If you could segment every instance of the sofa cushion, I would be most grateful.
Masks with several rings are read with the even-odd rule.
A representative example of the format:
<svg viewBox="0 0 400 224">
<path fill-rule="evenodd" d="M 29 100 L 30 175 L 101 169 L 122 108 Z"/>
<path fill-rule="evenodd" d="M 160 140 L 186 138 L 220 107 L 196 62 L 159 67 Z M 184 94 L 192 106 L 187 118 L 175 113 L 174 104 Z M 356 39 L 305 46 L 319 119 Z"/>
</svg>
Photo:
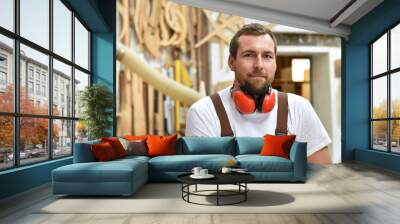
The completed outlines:
<svg viewBox="0 0 400 224">
<path fill-rule="evenodd" d="M 125 150 L 127 156 L 130 155 L 135 155 L 146 156 L 147 154 L 147 150 L 145 141 L 139 140 L 127 140 L 123 138 L 119 138 L 119 139 Z"/>
<path fill-rule="evenodd" d="M 171 155 L 175 155 L 176 153 L 176 146 L 177 134 L 173 135 L 167 136 L 162 136 L 150 135 L 148 136 L 146 141 L 148 150 L 148 156 L 154 157 L 155 156 Z"/>
<path fill-rule="evenodd" d="M 181 151 L 177 154 L 193 155 L 206 154 L 218 154 L 235 155 L 235 142 L 233 137 L 182 137 L 181 145 L 180 149 Z"/>
<path fill-rule="evenodd" d="M 258 154 L 260 153 L 264 143 L 263 141 L 263 137 L 236 137 L 236 155 L 253 154 Z"/>
<path fill-rule="evenodd" d="M 91 145 L 91 149 L 96 159 L 96 161 L 101 161 L 99 162 L 105 161 L 109 161 L 118 158 L 118 156 L 116 155 L 114 150 L 111 144 L 107 142 L 103 142 L 99 144 L 93 144 Z"/>
<path fill-rule="evenodd" d="M 230 155 L 221 155 L 209 154 L 207 155 L 186 155 L 164 156 L 154 157 L 149 160 L 149 169 L 151 172 L 158 171 L 168 172 L 172 171 L 177 172 L 191 172 L 192 167 L 202 167 L 208 169 L 212 172 L 218 171 L 226 164 L 229 159 L 236 159 Z"/>
<path fill-rule="evenodd" d="M 117 137 L 105 137 L 101 138 L 102 143 L 105 142 L 106 142 L 110 143 L 114 151 L 117 158 L 121 158 L 125 156 L 126 156 L 126 152 L 123 146 Z"/>
<path fill-rule="evenodd" d="M 295 141 L 296 135 L 288 135 L 276 136 L 268 134 L 264 136 L 264 144 L 262 149 L 260 153 L 261 156 L 278 156 L 283 157 L 287 159 L 289 159 L 290 149 L 294 141 Z"/>
<path fill-rule="evenodd" d="M 247 168 L 249 172 L 292 172 L 293 170 L 293 163 L 289 160 L 282 157 L 272 156 L 249 155 L 239 155 L 235 157 L 238 161 L 241 168 Z"/>
</svg>

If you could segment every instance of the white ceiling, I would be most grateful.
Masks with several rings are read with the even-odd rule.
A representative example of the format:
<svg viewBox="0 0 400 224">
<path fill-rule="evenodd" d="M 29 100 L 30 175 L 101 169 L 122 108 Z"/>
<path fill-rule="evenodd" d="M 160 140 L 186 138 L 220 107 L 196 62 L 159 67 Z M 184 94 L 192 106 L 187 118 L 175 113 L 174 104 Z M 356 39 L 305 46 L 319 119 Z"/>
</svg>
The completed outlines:
<svg viewBox="0 0 400 224">
<path fill-rule="evenodd" d="M 295 27 L 317 32 L 347 37 L 351 31 L 350 27 L 363 16 L 380 4 L 384 0 L 171 0 L 175 2 L 192 6 L 245 17 L 283 25 Z"/>
</svg>

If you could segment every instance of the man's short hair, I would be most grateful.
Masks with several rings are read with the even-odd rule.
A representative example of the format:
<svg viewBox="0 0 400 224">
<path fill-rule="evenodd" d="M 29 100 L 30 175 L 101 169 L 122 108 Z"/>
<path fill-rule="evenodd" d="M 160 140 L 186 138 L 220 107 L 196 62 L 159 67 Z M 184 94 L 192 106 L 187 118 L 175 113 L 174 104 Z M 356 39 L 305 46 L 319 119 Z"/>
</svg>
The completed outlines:
<svg viewBox="0 0 400 224">
<path fill-rule="evenodd" d="M 258 23 L 251 23 L 253 24 L 248 24 L 244 26 L 239 30 L 236 33 L 231 40 L 229 50 L 230 54 L 235 58 L 236 58 L 239 45 L 238 39 L 239 41 L 240 36 L 245 35 L 250 35 L 259 36 L 267 34 L 270 36 L 274 43 L 274 52 L 276 55 L 277 47 L 277 42 L 276 38 L 271 30 L 264 26 Z"/>
</svg>

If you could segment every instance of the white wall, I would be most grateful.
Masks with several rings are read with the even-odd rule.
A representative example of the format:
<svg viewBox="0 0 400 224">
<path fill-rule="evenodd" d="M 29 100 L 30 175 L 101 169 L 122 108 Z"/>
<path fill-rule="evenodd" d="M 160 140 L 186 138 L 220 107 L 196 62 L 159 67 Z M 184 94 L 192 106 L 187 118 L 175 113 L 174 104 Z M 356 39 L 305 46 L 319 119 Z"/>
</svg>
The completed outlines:
<svg viewBox="0 0 400 224">
<path fill-rule="evenodd" d="M 334 62 L 341 58 L 341 51 L 340 47 L 287 47 L 278 47 L 278 51 L 280 55 L 292 55 L 311 56 L 312 60 L 311 65 L 312 74 L 311 75 L 311 90 L 312 98 L 311 102 L 316 112 L 320 118 L 329 135 L 333 142 L 328 146 L 332 159 L 333 163 L 341 163 L 341 89 L 341 78 L 335 76 L 335 71 Z"/>
</svg>

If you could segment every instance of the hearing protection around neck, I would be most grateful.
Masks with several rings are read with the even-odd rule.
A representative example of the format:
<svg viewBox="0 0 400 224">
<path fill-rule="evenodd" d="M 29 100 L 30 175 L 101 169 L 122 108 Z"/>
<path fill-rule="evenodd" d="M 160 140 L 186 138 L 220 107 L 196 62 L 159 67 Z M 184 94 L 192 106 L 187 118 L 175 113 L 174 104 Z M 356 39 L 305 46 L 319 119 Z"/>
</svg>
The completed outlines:
<svg viewBox="0 0 400 224">
<path fill-rule="evenodd" d="M 260 95 L 257 100 L 251 95 L 239 89 L 240 90 L 231 90 L 231 95 L 237 110 L 242 113 L 245 114 L 250 114 L 255 112 L 256 110 L 262 113 L 266 113 L 271 112 L 275 105 L 275 93 L 270 87 L 268 91 L 263 95 Z"/>
</svg>

